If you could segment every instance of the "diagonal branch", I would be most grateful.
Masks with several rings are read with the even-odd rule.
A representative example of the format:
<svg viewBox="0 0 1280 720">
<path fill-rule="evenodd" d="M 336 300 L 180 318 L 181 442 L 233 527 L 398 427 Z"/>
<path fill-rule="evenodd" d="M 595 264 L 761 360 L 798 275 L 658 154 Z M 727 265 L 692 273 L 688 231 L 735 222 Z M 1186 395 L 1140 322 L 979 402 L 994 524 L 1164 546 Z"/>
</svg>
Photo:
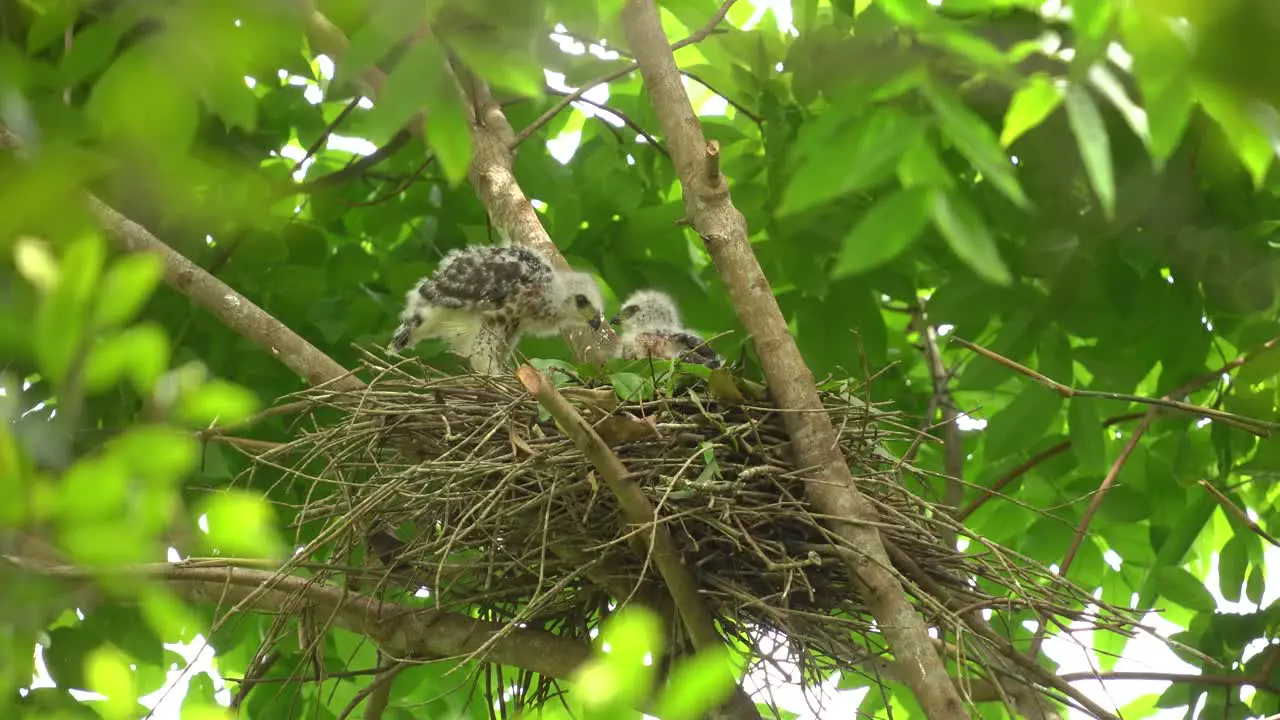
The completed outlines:
<svg viewBox="0 0 1280 720">
<path fill-rule="evenodd" d="M 875 526 L 879 513 L 859 490 L 837 446 L 830 418 L 822 409 L 811 371 L 807 368 L 751 247 L 744 217 L 731 202 L 725 180 L 708 160 L 709 148 L 688 97 L 652 0 L 630 0 L 623 10 L 623 23 L 681 180 L 688 220 L 704 239 L 740 319 L 754 341 L 769 388 L 783 409 L 795 411 L 782 413 L 799 466 L 820 468 L 819 475 L 806 483 L 806 496 L 823 514 L 851 521 L 831 521 L 832 529 L 857 550 L 848 561 L 861 593 L 891 646 L 907 683 L 929 718 L 961 720 L 969 715 L 930 640 L 924 620 L 917 614 L 891 564 L 884 542 Z"/>
<path fill-rule="evenodd" d="M 158 256 L 163 262 L 165 282 L 176 291 L 187 296 L 231 329 L 279 360 L 313 386 L 331 383 L 334 389 L 349 390 L 362 388 L 364 384 L 320 350 L 248 299 L 174 250 L 143 227 L 124 216 L 91 194 L 85 193 L 87 207 L 111 240 L 122 249 L 133 252 L 147 252 Z M 23 152 L 17 137 L 0 126 L 0 147 Z"/>
<path fill-rule="evenodd" d="M 655 511 L 638 486 L 628 478 L 629 471 L 594 429 L 555 388 L 545 375 L 528 365 L 517 370 L 517 376 L 528 391 L 543 405 L 578 448 L 591 462 L 621 505 L 627 521 L 640 528 L 650 543 L 653 559 L 674 601 L 695 648 L 700 650 L 721 645 L 722 640 L 716 630 L 712 616 L 700 597 L 698 587 L 685 565 L 665 525 L 657 522 Z M 739 686 L 730 702 L 735 718 L 760 718 L 755 705 Z"/>
</svg>

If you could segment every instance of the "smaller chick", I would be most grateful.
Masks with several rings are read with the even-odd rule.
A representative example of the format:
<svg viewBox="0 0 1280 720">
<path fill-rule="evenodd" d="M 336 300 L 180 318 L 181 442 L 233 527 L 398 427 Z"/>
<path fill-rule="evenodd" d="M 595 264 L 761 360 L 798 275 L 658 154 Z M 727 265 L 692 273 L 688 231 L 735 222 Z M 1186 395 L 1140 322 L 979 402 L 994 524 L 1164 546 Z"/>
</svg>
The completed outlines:
<svg viewBox="0 0 1280 720">
<path fill-rule="evenodd" d="M 617 356 L 626 359 L 661 358 L 702 365 L 713 369 L 723 366 L 722 359 L 708 346 L 703 338 L 682 326 L 677 307 L 671 297 L 659 290 L 645 289 L 635 292 L 625 300 L 620 310 L 609 322 L 619 328 L 620 341 L 616 351 Z"/>
</svg>

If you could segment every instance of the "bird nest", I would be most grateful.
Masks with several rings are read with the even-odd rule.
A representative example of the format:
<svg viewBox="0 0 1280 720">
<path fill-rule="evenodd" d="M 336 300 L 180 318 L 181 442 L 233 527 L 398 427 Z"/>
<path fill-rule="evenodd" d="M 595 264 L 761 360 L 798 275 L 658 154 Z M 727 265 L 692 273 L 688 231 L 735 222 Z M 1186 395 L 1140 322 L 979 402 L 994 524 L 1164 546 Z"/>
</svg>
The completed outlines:
<svg viewBox="0 0 1280 720">
<path fill-rule="evenodd" d="M 586 640 L 614 603 L 637 601 L 670 610 L 669 595 L 653 561 L 648 529 L 627 521 L 617 497 L 582 450 L 516 377 L 445 376 L 410 359 L 392 366 L 370 357 L 362 369 L 370 384 L 361 391 L 307 390 L 316 426 L 286 447 L 299 461 L 286 471 L 307 499 L 296 519 L 301 538 L 324 538 L 326 561 L 379 569 L 365 590 L 424 595 L 443 609 L 483 608 L 488 618 Z M 856 552 L 804 498 L 804 481 L 815 473 L 792 463 L 781 410 L 734 385 L 676 373 L 598 373 L 594 380 L 552 371 L 560 392 L 627 469 L 622 481 L 638 488 L 652 509 L 651 522 L 664 524 L 721 633 L 755 650 L 759 662 L 776 662 L 779 641 L 808 684 L 834 670 L 866 673 L 887 650 L 849 570 Z M 968 672 L 985 678 L 1016 676 L 1043 687 L 1034 668 L 991 667 L 991 657 L 1009 657 L 1011 648 L 991 632 L 965 633 L 975 610 L 997 608 L 1010 619 L 1034 619 L 1051 626 L 1129 626 L 1118 610 L 1102 607 L 1086 592 L 1025 557 L 976 537 L 960 552 L 954 538 L 968 533 L 922 497 L 920 473 L 884 451 L 887 440 L 911 440 L 915 433 L 892 413 L 858 398 L 863 389 L 840 385 L 820 393 L 858 487 L 879 513 L 877 525 L 916 608 L 941 632 L 940 646 Z M 682 642 L 675 622 L 670 640 Z"/>
</svg>

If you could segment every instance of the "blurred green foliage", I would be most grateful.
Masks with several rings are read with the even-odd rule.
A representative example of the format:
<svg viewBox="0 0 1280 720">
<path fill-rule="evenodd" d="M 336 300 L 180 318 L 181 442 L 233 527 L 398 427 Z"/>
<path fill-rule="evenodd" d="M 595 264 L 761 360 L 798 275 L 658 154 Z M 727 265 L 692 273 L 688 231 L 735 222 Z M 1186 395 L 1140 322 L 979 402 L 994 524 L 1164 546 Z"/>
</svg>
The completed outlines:
<svg viewBox="0 0 1280 720">
<path fill-rule="evenodd" d="M 542 67 L 577 86 L 627 62 L 602 50 L 566 55 L 554 26 L 625 49 L 617 0 L 500 0 L 406 3 L 318 0 L 326 27 L 300 3 L 29 0 L 0 4 L 0 123 L 25 141 L 29 154 L 0 153 L 0 408 L 0 524 L 38 532 L 108 592 L 82 620 L 70 613 L 65 590 L 0 565 L 0 692 L 25 716 L 129 717 L 139 709 L 126 699 L 156 690 L 170 661 L 159 643 L 209 636 L 222 674 L 243 677 L 272 619 L 245 615 L 212 630 L 213 608 L 182 605 L 159 584 L 123 581 L 108 569 L 162 560 L 172 527 L 208 518 L 201 552 L 287 557 L 303 492 L 262 470 L 229 487 L 247 463 L 227 446 L 196 441 L 195 430 L 248 417 L 302 383 L 278 362 L 186 299 L 152 258 L 112 251 L 79 197 L 87 189 L 349 367 L 358 359 L 352 344 L 384 345 L 405 291 L 451 248 L 495 239 L 464 175 L 472 150 L 463 101 L 439 61 L 451 53 L 493 84 L 518 132 L 559 99 L 543 87 Z M 761 263 L 811 370 L 836 382 L 877 372 L 870 396 L 919 417 L 935 394 L 912 313 L 1067 385 L 1159 397 L 1278 337 L 1279 79 L 1280 15 L 1267 3 L 1172 0 L 946 0 L 793 0 L 793 34 L 743 0 L 729 9 L 728 28 L 676 53 L 695 101 L 727 107 L 704 120 Z M 1280 607 L 1263 607 L 1265 542 L 1198 485 L 1204 479 L 1274 536 L 1280 533 L 1280 442 L 1163 412 L 1144 435 L 1094 519 L 1068 577 L 1117 605 L 1159 606 L 1181 628 L 1182 658 L 1207 673 L 1280 682 L 1274 651 Z M 673 293 L 692 328 L 714 335 L 721 355 L 738 359 L 747 340 L 699 238 L 686 227 L 674 168 L 657 146 L 577 105 L 535 131 L 515 158 L 515 174 L 567 259 L 598 274 L 611 301 L 642 285 Z M 1047 564 L 1060 562 L 1087 503 L 1134 430 L 1134 404 L 1062 398 L 1005 367 L 947 344 L 940 346 L 957 405 L 987 428 L 961 433 L 968 528 Z M 488 717 L 486 699 L 434 664 L 405 670 L 395 684 L 387 716 L 426 706 L 433 717 Z M 1276 417 L 1280 349 L 1271 349 L 1188 399 L 1263 420 Z M 244 712 L 257 718 L 335 715 L 371 678 L 359 675 L 250 694 Z M 1280 713 L 1280 693 L 1180 683 L 1129 708 L 1203 706 L 1200 717 L 1241 718 Z M 634 654 L 645 620 L 619 620 L 618 638 L 578 702 L 611 712 L 641 696 Z M 658 701 L 671 718 L 690 716 L 718 684 L 718 659 L 698 657 L 674 672 L 689 678 Z M 610 82 L 607 106 L 656 137 L 659 127 L 638 73 Z M 335 629 L 321 641 L 330 671 L 375 665 L 368 642 Z M 718 1 L 663 2 L 663 26 L 674 41 L 703 25 Z M 384 147 L 419 112 L 428 118 L 373 166 L 352 173 L 352 137 Z M 267 678 L 281 679 L 311 659 L 291 629 Z M 905 689 L 868 694 L 861 711 L 912 717 Z M 40 641 L 57 687 L 15 696 L 31 677 L 30 648 Z M 211 682 L 192 682 L 183 717 L 215 712 Z M 338 31 L 350 41 L 332 76 L 315 48 Z M 571 161 L 555 162 L 544 143 L 568 130 L 581 133 Z M 618 367 L 611 380 L 620 394 L 653 392 L 643 374 Z M 569 360 L 559 339 L 524 342 L 529 357 Z M 289 418 L 271 417 L 253 428 L 262 441 L 288 440 Z M 1218 592 L 1253 609 L 1221 612 L 1205 586 L 1215 556 Z M 1098 667 L 1113 668 L 1124 638 L 1095 638 Z M 1024 619 L 994 609 L 992 625 L 1025 640 Z M 916 464 L 943 471 L 942 447 L 925 442 Z M 66 688 L 101 689 L 108 702 L 74 704 Z M 405 46 L 425 20 L 435 38 Z M 919 492 L 939 500 L 945 483 L 931 479 Z M 1006 498 L 974 504 L 998 481 Z M 460 364 L 427 348 L 428 360 L 456 368 Z M 365 72 L 377 67 L 384 82 L 375 93 Z"/>
</svg>

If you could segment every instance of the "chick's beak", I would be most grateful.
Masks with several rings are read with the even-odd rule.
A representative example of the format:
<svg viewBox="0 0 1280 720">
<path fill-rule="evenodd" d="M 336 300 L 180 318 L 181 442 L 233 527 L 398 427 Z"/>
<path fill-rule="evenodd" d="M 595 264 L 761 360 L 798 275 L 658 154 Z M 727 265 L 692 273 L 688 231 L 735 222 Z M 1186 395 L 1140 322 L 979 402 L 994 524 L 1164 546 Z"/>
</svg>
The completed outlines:
<svg viewBox="0 0 1280 720">
<path fill-rule="evenodd" d="M 615 314 L 609 321 L 610 325 L 616 326 L 620 324 L 620 319 L 619 315 Z"/>
<path fill-rule="evenodd" d="M 591 329 L 595 330 L 599 329 L 603 321 L 603 317 L 601 313 L 597 313 L 588 320 L 588 324 Z"/>
</svg>

